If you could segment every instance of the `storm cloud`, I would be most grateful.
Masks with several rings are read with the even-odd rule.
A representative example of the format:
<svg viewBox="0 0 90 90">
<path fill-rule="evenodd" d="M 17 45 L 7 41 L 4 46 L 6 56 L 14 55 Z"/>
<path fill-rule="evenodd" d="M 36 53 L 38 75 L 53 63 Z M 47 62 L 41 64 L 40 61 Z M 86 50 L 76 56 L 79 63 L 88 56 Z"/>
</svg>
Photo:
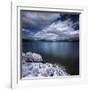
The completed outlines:
<svg viewBox="0 0 90 90">
<path fill-rule="evenodd" d="M 23 38 L 28 38 L 26 39 L 32 38 L 34 40 L 54 40 L 52 41 L 60 40 L 79 39 L 79 14 L 66 14 L 58 13 L 42 12 L 38 12 L 26 11 L 22 11 L 21 14 L 21 18 L 22 34 Z"/>
</svg>

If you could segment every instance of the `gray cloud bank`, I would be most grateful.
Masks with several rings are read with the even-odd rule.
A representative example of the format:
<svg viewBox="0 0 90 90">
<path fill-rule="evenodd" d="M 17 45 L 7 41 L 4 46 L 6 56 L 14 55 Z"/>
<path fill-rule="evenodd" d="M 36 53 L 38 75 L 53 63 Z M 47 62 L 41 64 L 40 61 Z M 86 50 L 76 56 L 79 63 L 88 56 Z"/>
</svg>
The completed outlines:
<svg viewBox="0 0 90 90">
<path fill-rule="evenodd" d="M 49 40 L 53 41 L 60 40 L 73 40 L 77 39 L 75 40 L 79 39 L 79 32 L 78 28 L 76 31 L 75 28 L 79 23 L 79 21 L 75 22 L 74 22 L 69 18 L 63 21 L 61 20 L 55 20 L 61 17 L 59 13 L 50 13 L 46 12 L 48 13 L 44 12 L 43 13 L 39 12 L 38 13 L 36 12 L 25 12 L 23 13 L 22 14 L 22 20 L 23 22 L 28 24 L 29 25 L 33 27 L 35 27 L 40 29 L 39 31 L 34 33 L 35 32 L 31 32 L 33 31 L 29 29 L 24 29 L 23 27 L 22 32 L 24 33 L 23 38 L 31 39 L 36 40 Z"/>
</svg>

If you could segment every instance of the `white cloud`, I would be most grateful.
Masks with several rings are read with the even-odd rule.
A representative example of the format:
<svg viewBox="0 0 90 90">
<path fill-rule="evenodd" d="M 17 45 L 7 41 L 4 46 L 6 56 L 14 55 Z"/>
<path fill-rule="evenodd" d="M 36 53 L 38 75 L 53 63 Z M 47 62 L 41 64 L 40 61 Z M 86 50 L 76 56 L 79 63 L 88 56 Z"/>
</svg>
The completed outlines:
<svg viewBox="0 0 90 90">
<path fill-rule="evenodd" d="M 46 27 L 42 30 L 41 31 L 36 33 L 34 36 L 35 39 L 39 39 L 52 40 L 64 40 L 68 39 L 77 38 L 79 37 L 79 30 L 74 30 L 73 25 L 75 25 L 75 23 L 74 23 L 69 19 L 68 19 L 64 21 L 60 21 L 60 20 L 56 22 L 53 23 L 47 27 Z"/>
<path fill-rule="evenodd" d="M 25 32 L 29 33 L 31 31 L 27 29 L 22 29 L 23 32 Z"/>
<path fill-rule="evenodd" d="M 27 27 L 27 23 L 30 27 L 35 27 L 37 30 L 37 27 L 40 31 L 33 33 L 32 30 L 23 29 L 21 30 L 25 33 L 28 33 L 23 35 L 27 37 L 28 35 L 28 38 L 31 37 L 35 39 L 39 39 L 52 40 L 64 40 L 68 39 L 77 38 L 79 37 L 79 30 L 75 30 L 75 28 L 79 23 L 78 21 L 76 22 L 71 21 L 71 18 L 69 18 L 63 21 L 59 20 L 56 20 L 61 17 L 60 14 L 61 13 L 54 13 L 42 12 L 44 13 L 40 12 L 33 12 L 29 11 L 25 12 L 23 10 L 22 15 L 22 23 L 23 21 L 25 25 L 26 24 Z"/>
</svg>

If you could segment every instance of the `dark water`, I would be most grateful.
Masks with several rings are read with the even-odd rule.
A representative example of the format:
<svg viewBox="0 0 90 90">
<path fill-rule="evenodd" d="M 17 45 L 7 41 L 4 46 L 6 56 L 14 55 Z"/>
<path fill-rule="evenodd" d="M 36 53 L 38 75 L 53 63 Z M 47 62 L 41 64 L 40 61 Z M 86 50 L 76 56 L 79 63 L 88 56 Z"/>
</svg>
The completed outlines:
<svg viewBox="0 0 90 90">
<path fill-rule="evenodd" d="M 23 44 L 23 52 L 27 52 L 29 51 L 37 53 L 39 53 L 42 57 L 44 61 L 44 62 L 57 63 L 64 66 L 69 74 L 74 75 L 79 75 L 79 42 L 56 42 L 40 41 L 23 41 L 22 46 Z"/>
</svg>

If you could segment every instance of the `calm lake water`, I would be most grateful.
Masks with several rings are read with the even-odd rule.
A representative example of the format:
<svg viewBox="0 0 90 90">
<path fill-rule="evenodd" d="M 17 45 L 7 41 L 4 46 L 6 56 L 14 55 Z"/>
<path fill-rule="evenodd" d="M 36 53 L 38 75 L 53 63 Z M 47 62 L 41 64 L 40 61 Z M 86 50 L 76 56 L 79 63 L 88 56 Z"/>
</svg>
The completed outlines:
<svg viewBox="0 0 90 90">
<path fill-rule="evenodd" d="M 40 41 L 23 41 L 22 46 L 23 44 L 23 52 L 27 52 L 29 51 L 37 53 L 39 53 L 42 57 L 44 61 L 45 62 L 56 63 L 61 65 L 65 67 L 67 72 L 72 75 L 79 75 L 79 42 L 56 42 Z"/>
</svg>

